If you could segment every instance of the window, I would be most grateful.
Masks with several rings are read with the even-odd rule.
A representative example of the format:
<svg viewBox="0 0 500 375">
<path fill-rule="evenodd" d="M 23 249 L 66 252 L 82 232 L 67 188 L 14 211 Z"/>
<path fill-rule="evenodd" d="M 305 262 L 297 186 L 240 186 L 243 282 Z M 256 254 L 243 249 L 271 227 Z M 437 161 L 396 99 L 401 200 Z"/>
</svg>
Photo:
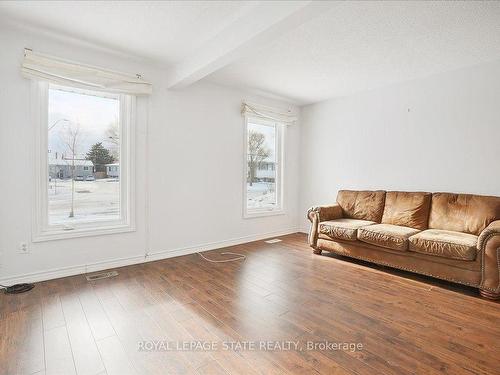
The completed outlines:
<svg viewBox="0 0 500 375">
<path fill-rule="evenodd" d="M 37 199 L 33 241 L 128 231 L 134 230 L 132 210 L 131 183 L 133 179 L 131 157 L 133 153 L 132 131 L 135 100 L 133 96 L 86 90 L 55 85 L 42 82 L 35 82 L 37 89 L 36 99 L 40 109 L 38 115 L 39 121 L 37 143 L 38 148 L 37 157 L 39 161 L 37 169 L 38 180 L 36 195 Z M 112 174 L 108 165 L 114 165 Z"/>
<path fill-rule="evenodd" d="M 278 214 L 283 213 L 282 200 L 282 161 L 283 124 L 277 122 L 250 117 L 245 117 L 245 165 L 244 188 L 244 217 L 251 217 Z"/>
</svg>

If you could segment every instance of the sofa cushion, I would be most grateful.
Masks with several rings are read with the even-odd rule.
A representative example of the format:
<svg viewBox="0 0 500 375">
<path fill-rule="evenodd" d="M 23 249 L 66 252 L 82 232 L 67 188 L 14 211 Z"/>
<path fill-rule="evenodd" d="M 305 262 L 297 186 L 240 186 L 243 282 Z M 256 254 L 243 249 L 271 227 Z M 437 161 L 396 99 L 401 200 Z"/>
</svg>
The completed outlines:
<svg viewBox="0 0 500 375">
<path fill-rule="evenodd" d="M 477 246 L 478 236 L 470 234 L 452 231 L 433 229 L 429 229 L 412 236 L 409 239 L 409 250 L 415 252 L 448 258 L 472 261 L 476 258 L 477 251 L 476 246 Z"/>
<path fill-rule="evenodd" d="M 384 208 L 385 196 L 385 191 L 363 191 L 339 190 L 337 197 L 337 203 L 342 207 L 343 217 L 361 220 L 373 221 L 379 223 L 381 221 Z"/>
<path fill-rule="evenodd" d="M 386 193 L 385 206 L 382 219 L 382 223 L 413 228 L 420 230 L 427 229 L 432 193 L 420 192 L 400 192 L 392 191 Z"/>
<path fill-rule="evenodd" d="M 478 235 L 493 221 L 500 219 L 500 197 L 473 195 L 467 194 L 433 193 L 429 221 L 429 228 L 461 232 Z"/>
<path fill-rule="evenodd" d="M 406 251 L 408 248 L 408 238 L 413 235 L 417 234 L 420 231 L 417 229 L 389 224 L 377 224 L 359 228 L 357 235 L 358 240 L 374 245 L 395 250 Z"/>
<path fill-rule="evenodd" d="M 319 227 L 320 235 L 323 235 L 331 239 L 335 239 L 355 241 L 357 240 L 357 232 L 358 228 L 369 225 L 376 224 L 372 221 L 360 220 L 354 219 L 344 218 L 328 221 L 320 222 Z"/>
</svg>

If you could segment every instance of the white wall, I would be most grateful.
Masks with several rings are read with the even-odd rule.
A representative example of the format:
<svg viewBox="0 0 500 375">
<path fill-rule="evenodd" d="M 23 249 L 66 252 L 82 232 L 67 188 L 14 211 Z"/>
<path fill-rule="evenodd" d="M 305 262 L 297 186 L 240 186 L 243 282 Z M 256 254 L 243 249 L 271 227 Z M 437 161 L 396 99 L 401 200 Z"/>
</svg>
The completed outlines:
<svg viewBox="0 0 500 375">
<path fill-rule="evenodd" d="M 500 195 L 500 62 L 493 62 L 388 87 L 343 98 L 329 100 L 302 108 L 301 129 L 301 161 L 300 212 L 305 212 L 308 206 L 334 202 L 338 189 L 376 189 L 418 191 L 444 191 Z M 299 216 L 301 229 L 308 227 L 305 218 Z"/>
<path fill-rule="evenodd" d="M 298 184 L 298 163 L 299 125 L 292 125 L 285 129 L 285 203 L 286 215 L 252 219 L 242 219 L 243 186 L 243 157 L 244 145 L 243 122 L 240 112 L 242 98 L 255 102 L 263 99 L 209 84 L 198 84 L 187 90 L 166 93 L 165 99 L 156 101 L 153 107 L 153 126 L 151 130 L 149 159 L 150 163 L 151 219 L 151 251 L 189 247 L 201 244 L 208 244 L 222 240 L 239 239 L 243 241 L 250 236 L 278 232 L 289 232 L 297 228 Z M 282 104 L 266 101 L 267 104 Z"/>
<path fill-rule="evenodd" d="M 285 215 L 244 220 L 242 215 L 243 141 L 243 123 L 239 110 L 242 99 L 248 99 L 258 103 L 289 108 L 288 104 L 209 84 L 198 84 L 181 91 L 168 91 L 163 84 L 165 72 L 135 59 L 77 43 L 58 40 L 43 34 L 0 27 L 0 171 L 0 283 L 36 280 L 135 262 L 142 262 L 147 251 L 153 259 L 250 240 L 269 234 L 292 232 L 297 229 L 298 195 L 298 165 L 299 125 L 288 128 L 286 134 L 286 166 Z M 137 232 L 36 243 L 30 243 L 34 174 L 34 129 L 29 116 L 30 82 L 20 76 L 20 65 L 24 47 L 85 63 L 128 72 L 140 72 L 154 84 L 154 92 L 150 99 L 138 99 L 136 167 Z M 30 254 L 20 254 L 17 249 L 20 242 L 28 242 Z M 149 135 L 145 134 L 149 112 Z"/>
</svg>

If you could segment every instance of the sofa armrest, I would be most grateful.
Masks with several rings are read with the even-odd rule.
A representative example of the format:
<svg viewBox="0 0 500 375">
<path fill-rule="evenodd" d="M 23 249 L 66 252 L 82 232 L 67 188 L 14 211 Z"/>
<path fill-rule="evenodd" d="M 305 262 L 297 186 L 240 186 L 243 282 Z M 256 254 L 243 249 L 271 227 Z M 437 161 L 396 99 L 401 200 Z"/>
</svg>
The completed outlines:
<svg viewBox="0 0 500 375">
<path fill-rule="evenodd" d="M 481 256 L 481 263 L 482 277 L 480 289 L 491 295 L 499 296 L 500 292 L 500 220 L 498 220 L 493 222 L 483 230 L 479 237 L 478 242 L 479 256 Z"/>
<path fill-rule="evenodd" d="M 319 206 L 311 207 L 307 212 L 307 218 L 310 220 L 311 224 L 308 240 L 309 245 L 313 248 L 316 254 L 321 254 L 321 250 L 317 249 L 318 231 L 318 227 L 320 222 L 328 220 L 332 220 L 337 219 L 342 217 L 342 211 L 341 207 L 337 204 L 326 206 Z"/>
<path fill-rule="evenodd" d="M 307 216 L 311 223 L 313 222 L 313 215 L 317 215 L 318 222 L 337 219 L 342 218 L 342 209 L 339 204 L 336 203 L 331 205 L 325 206 L 317 206 L 311 207 L 308 211 Z"/>
<path fill-rule="evenodd" d="M 492 237 L 496 235 L 500 235 L 500 220 L 496 220 L 498 221 L 494 221 L 483 230 L 480 235 L 478 241 L 477 248 L 480 250 L 485 246 L 487 241 Z"/>
</svg>

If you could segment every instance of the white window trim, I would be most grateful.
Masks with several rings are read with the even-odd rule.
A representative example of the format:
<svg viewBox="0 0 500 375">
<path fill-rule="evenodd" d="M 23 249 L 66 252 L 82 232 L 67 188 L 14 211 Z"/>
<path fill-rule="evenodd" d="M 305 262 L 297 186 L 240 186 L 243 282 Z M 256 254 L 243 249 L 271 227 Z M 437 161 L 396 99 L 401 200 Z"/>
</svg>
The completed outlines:
<svg viewBox="0 0 500 375">
<path fill-rule="evenodd" d="M 284 148 L 285 133 L 286 125 L 277 121 L 263 119 L 249 115 L 243 116 L 244 122 L 244 133 L 243 144 L 244 150 L 243 155 L 243 218 L 247 219 L 270 216 L 281 215 L 286 214 L 284 202 L 284 183 L 285 147 Z M 248 209 L 247 204 L 247 186 L 248 164 L 248 121 L 269 126 L 272 125 L 276 125 L 276 131 L 275 146 L 277 159 L 276 162 L 276 191 L 277 201 L 279 202 L 278 207 L 272 208 Z"/>
<path fill-rule="evenodd" d="M 135 135 L 136 109 L 136 97 L 131 95 L 120 95 L 120 138 L 124 147 L 127 151 L 120 150 L 120 210 L 122 217 L 118 220 L 98 220 L 86 223 L 79 223 L 73 227 L 61 225 L 48 225 L 48 155 L 47 151 L 48 139 L 47 125 L 48 117 L 48 97 L 49 83 L 41 81 L 32 81 L 32 123 L 35 128 L 34 167 L 34 201 L 32 219 L 32 241 L 37 242 L 128 232 L 136 231 L 135 218 Z M 85 92 L 85 90 L 75 88 L 74 92 Z"/>
</svg>

